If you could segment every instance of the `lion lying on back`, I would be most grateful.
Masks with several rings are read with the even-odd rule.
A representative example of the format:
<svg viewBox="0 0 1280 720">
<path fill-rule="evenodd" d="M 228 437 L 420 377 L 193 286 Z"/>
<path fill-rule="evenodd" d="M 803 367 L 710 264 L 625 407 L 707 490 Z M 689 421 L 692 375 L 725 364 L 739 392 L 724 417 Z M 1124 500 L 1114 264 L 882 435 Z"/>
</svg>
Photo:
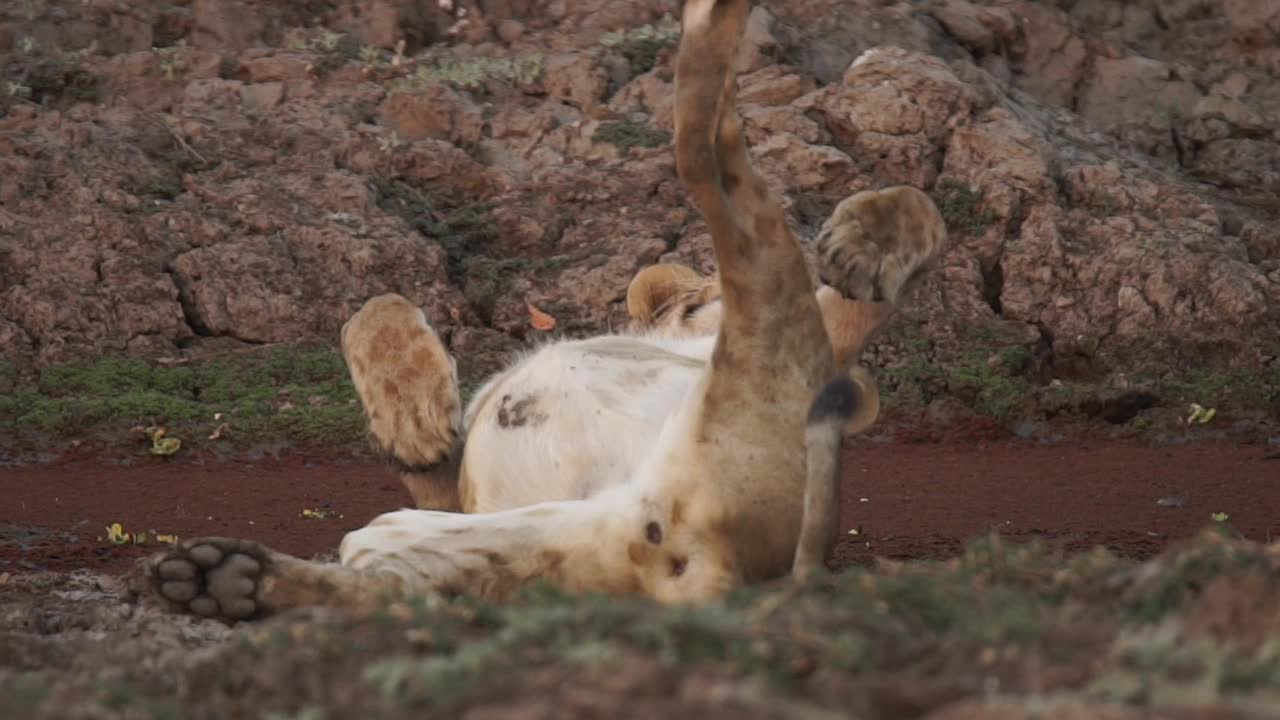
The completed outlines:
<svg viewBox="0 0 1280 720">
<path fill-rule="evenodd" d="M 393 464 L 418 508 L 476 513 L 513 508 L 549 500 L 581 499 L 622 481 L 651 448 L 663 424 L 687 394 L 710 358 L 722 312 L 718 277 L 705 277 L 681 264 L 658 264 L 639 271 L 628 287 L 625 304 L 632 324 L 624 333 L 580 340 L 561 340 L 524 357 L 487 380 L 463 413 L 454 363 L 419 309 L 397 294 L 371 298 L 342 328 L 342 349 L 367 416 L 372 441 Z M 846 367 L 859 392 L 859 404 L 845 431 L 850 435 L 868 428 L 879 415 L 879 393 L 872 374 L 856 362 L 861 351 L 881 329 L 940 248 L 946 235 L 929 199 L 913 188 L 857 193 L 838 206 L 818 236 L 818 248 L 826 267 L 871 267 L 860 289 L 867 300 L 847 299 L 829 285 L 820 285 L 815 294 L 838 366 Z M 925 221 L 923 231 L 913 238 L 897 234 L 896 216 L 883 217 L 881 207 L 893 203 Z M 840 254 L 854 242 L 864 245 L 862 256 L 849 259 Z"/>
<path fill-rule="evenodd" d="M 686 0 L 676 64 L 674 145 L 678 174 L 708 226 L 719 272 L 718 282 L 669 265 L 646 269 L 633 282 L 627 299 L 636 327 L 629 332 L 552 343 L 516 361 L 483 385 L 463 413 L 454 363 L 419 310 L 397 296 L 374 297 L 344 327 L 341 341 L 376 443 L 396 462 L 419 507 L 460 509 L 465 512 L 412 509 L 387 513 L 343 538 L 339 564 L 304 561 L 242 539 L 192 538 L 149 560 L 145 570 L 157 594 L 182 611 L 230 620 L 256 618 L 291 607 L 325 605 L 362 613 L 412 593 L 464 592 L 496 601 L 537 577 L 568 591 L 641 594 L 668 603 L 712 600 L 738 585 L 794 574 L 802 578 L 819 569 L 838 532 L 840 445 L 846 432 L 864 427 L 876 416 L 874 383 L 853 363 L 942 248 L 946 237 L 938 211 L 923 193 L 907 187 L 860 193 L 841 202 L 817 239 L 821 287 L 816 287 L 780 203 L 751 165 L 736 106 L 735 58 L 749 10 L 748 0 Z"/>
</svg>

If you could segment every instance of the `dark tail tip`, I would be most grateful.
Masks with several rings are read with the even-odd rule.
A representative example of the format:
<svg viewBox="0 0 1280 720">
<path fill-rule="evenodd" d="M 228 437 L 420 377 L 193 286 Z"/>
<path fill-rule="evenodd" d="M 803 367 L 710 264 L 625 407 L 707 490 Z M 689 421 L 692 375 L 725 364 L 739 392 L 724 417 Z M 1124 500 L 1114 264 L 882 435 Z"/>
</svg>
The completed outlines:
<svg viewBox="0 0 1280 720">
<path fill-rule="evenodd" d="M 811 406 L 808 418 L 808 424 L 818 424 L 833 420 L 845 422 L 853 415 L 857 408 L 858 402 L 858 392 L 855 383 L 846 375 L 842 375 L 826 384 L 816 397 Z"/>
</svg>

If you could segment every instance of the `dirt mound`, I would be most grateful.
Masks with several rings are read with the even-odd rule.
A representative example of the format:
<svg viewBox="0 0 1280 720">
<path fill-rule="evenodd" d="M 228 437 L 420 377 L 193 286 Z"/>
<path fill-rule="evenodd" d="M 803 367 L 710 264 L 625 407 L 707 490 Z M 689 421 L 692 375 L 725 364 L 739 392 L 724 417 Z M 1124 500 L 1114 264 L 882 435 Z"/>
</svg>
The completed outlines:
<svg viewBox="0 0 1280 720">
<path fill-rule="evenodd" d="M 336 342 L 337 327 L 369 296 L 393 290 L 424 306 L 472 381 L 540 332 L 529 327 L 529 303 L 557 318 L 556 333 L 592 333 L 622 322 L 625 283 L 637 268 L 665 257 L 708 267 L 707 235 L 676 180 L 669 150 L 674 1 L 423 3 L 382 0 L 303 3 L 40 0 L 0 8 L 0 60 L 9 79 L 0 107 L 0 355 L 23 368 L 108 351 L 172 357 L 209 343 Z M 1280 414 L 1280 207 L 1274 202 L 1280 183 L 1280 45 L 1267 4 L 1183 2 L 1122 9 L 1107 2 L 842 2 L 811 0 L 755 10 L 740 94 L 755 161 L 785 195 L 796 225 L 807 238 L 835 203 L 855 190 L 905 182 L 930 191 L 946 214 L 953 241 L 942 269 L 917 293 L 916 306 L 871 353 L 892 395 L 926 403 L 952 395 L 990 415 L 1025 401 L 1044 413 L 1138 391 L 1168 404 L 1213 402 L 1254 423 Z M 1159 384 L 1189 368 L 1213 376 L 1193 391 Z M 1087 398 L 1063 400 L 1054 382 L 1089 386 Z"/>
</svg>

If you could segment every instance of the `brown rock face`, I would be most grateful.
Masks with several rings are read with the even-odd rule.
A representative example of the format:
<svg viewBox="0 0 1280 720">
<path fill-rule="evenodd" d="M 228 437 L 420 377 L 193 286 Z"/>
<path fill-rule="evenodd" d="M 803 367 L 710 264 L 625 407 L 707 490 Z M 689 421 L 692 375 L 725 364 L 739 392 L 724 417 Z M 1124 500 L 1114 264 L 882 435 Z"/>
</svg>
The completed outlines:
<svg viewBox="0 0 1280 720">
<path fill-rule="evenodd" d="M 429 3 L 376 0 L 279 4 L 257 0 L 80 4 L 48 0 L 35 12 L 0 6 L 0 57 L 15 85 L 0 104 L 0 358 L 25 366 L 109 351 L 169 355 L 216 337 L 255 343 L 335 338 L 339 326 L 367 297 L 395 291 L 422 305 L 459 357 L 464 379 L 486 372 L 531 337 L 527 302 L 557 317 L 557 333 L 584 334 L 622 326 L 624 289 L 636 269 L 663 258 L 713 270 L 706 234 L 675 176 L 670 149 L 673 37 L 663 16 L 680 8 L 668 0 L 596 0 L 580 3 Z M 869 359 L 892 366 L 927 345 L 924 362 L 952 363 L 980 344 L 965 328 L 990 327 L 1036 353 L 1036 382 L 1277 362 L 1280 311 L 1280 17 L 1271 4 L 1236 0 L 1215 4 L 942 0 L 928 3 L 804 1 L 756 8 L 740 59 L 739 99 L 754 158 L 808 240 L 838 201 L 859 190 L 907 183 L 931 193 L 948 222 L 952 242 L 943 264 L 918 291 L 899 329 L 922 335 L 908 342 L 891 332 Z"/>
</svg>

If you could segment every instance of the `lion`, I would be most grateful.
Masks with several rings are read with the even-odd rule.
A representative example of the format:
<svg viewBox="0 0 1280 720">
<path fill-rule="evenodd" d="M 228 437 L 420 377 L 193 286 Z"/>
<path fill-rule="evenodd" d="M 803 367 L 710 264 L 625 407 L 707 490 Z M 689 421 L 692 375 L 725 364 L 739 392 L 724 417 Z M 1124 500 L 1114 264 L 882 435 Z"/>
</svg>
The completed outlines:
<svg viewBox="0 0 1280 720">
<path fill-rule="evenodd" d="M 367 416 L 371 436 L 397 466 L 418 507 L 384 514 L 342 538 L 338 563 L 313 562 L 280 553 L 252 541 L 219 537 L 187 540 L 145 561 L 145 577 L 157 595 L 177 610 L 234 623 L 302 606 L 329 606 L 355 613 L 372 612 L 389 600 L 416 593 L 465 594 L 497 602 L 537 577 L 569 592 L 642 595 L 667 604 L 711 601 L 740 585 L 792 575 L 801 581 L 821 571 L 838 532 L 840 454 L 844 435 L 874 420 L 874 380 L 855 364 L 858 354 L 941 252 L 947 238 L 940 214 L 926 195 L 908 186 L 858 193 L 841 203 L 818 235 L 821 286 L 816 285 L 780 204 L 750 163 L 736 104 L 734 60 L 749 10 L 749 0 L 687 0 L 676 58 L 675 147 L 677 173 L 709 226 L 718 272 L 712 279 L 672 264 L 646 268 L 633 279 L 626 298 L 633 325 L 625 332 L 553 342 L 520 358 L 486 382 L 463 409 L 455 364 L 420 309 L 395 294 L 371 298 L 342 329 L 342 348 Z"/>
</svg>

